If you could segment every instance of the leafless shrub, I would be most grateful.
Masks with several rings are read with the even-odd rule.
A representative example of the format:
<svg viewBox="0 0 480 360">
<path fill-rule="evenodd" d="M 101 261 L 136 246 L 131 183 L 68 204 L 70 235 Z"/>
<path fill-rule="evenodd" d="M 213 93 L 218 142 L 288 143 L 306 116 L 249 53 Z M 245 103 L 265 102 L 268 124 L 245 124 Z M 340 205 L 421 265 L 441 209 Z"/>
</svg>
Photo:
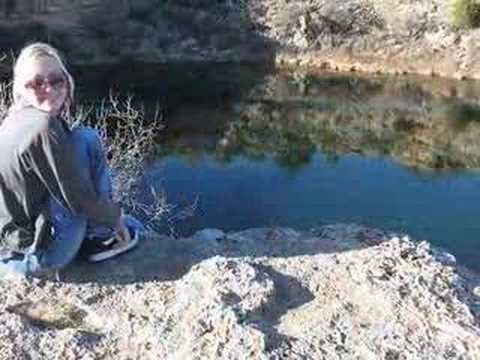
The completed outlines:
<svg viewBox="0 0 480 360">
<path fill-rule="evenodd" d="M 136 196 L 137 183 L 144 169 L 144 163 L 148 156 L 152 154 L 155 149 L 155 137 L 163 127 L 163 115 L 158 105 L 151 117 L 145 120 L 145 110 L 143 106 L 133 105 L 133 100 L 131 96 L 124 98 L 111 94 L 108 98 L 103 100 L 99 106 L 79 107 L 75 113 L 74 125 L 84 125 L 92 127 L 98 130 L 109 158 L 109 163 L 113 172 L 113 187 L 115 200 L 119 202 L 125 210 L 146 220 L 146 225 L 154 230 L 159 230 L 161 222 L 166 224 L 171 234 L 175 236 L 175 223 L 192 215 L 197 207 L 197 199 L 191 205 L 181 209 L 168 202 L 164 191 L 157 192 L 152 186 L 150 190 L 150 198 L 147 202 L 140 202 Z"/>
<path fill-rule="evenodd" d="M 163 116 L 158 109 L 152 119 L 145 120 L 143 107 L 134 107 L 132 103 L 133 97 L 122 98 L 112 94 L 106 99 L 102 100 L 101 105 L 88 107 L 83 106 L 79 107 L 74 116 L 73 126 L 89 126 L 97 129 L 102 140 L 113 174 L 113 192 L 115 200 L 119 202 L 126 211 L 137 214 L 154 222 L 170 212 L 172 208 L 167 204 L 163 194 L 157 194 L 152 190 L 155 197 L 150 205 L 138 203 L 135 196 L 137 182 L 143 170 L 144 161 L 154 148 L 156 132 L 162 129 Z"/>
<path fill-rule="evenodd" d="M 0 84 L 0 125 L 8 111 L 8 109 L 11 103 L 11 97 L 10 84 L 5 82 L 1 83 Z"/>
</svg>

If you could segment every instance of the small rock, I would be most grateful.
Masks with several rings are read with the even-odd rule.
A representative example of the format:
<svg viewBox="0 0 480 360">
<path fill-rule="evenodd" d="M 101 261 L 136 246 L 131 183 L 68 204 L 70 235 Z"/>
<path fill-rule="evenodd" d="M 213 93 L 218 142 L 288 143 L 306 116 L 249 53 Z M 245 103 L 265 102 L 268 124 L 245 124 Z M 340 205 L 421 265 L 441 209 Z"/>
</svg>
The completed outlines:
<svg viewBox="0 0 480 360">
<path fill-rule="evenodd" d="M 12 305 L 6 308 L 7 311 L 21 316 L 33 324 L 40 326 L 59 329 L 73 328 L 83 330 L 93 330 L 98 329 L 101 325 L 98 316 L 75 304 L 57 299 L 49 299 L 45 298 L 37 301 L 27 301 Z"/>
<path fill-rule="evenodd" d="M 451 254 L 446 252 L 443 252 L 439 254 L 436 257 L 438 261 L 445 265 L 450 266 L 455 266 L 457 262 L 455 256 Z"/>
<path fill-rule="evenodd" d="M 219 241 L 225 238 L 225 234 L 222 230 L 216 229 L 203 229 L 201 230 L 196 232 L 193 236 L 194 239 L 198 241 Z"/>
</svg>

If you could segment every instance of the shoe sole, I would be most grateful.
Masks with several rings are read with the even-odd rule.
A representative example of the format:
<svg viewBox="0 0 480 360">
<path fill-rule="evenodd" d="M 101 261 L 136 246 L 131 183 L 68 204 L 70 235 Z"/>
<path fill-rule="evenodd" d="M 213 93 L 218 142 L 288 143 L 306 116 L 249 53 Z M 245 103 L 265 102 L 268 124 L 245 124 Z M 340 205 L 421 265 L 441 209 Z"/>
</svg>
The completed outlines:
<svg viewBox="0 0 480 360">
<path fill-rule="evenodd" d="M 88 261 L 93 263 L 102 261 L 115 257 L 136 247 L 139 241 L 139 232 L 135 230 L 135 234 L 134 236 L 130 241 L 127 246 L 121 248 L 109 250 L 98 254 L 91 255 L 88 257 Z"/>
</svg>

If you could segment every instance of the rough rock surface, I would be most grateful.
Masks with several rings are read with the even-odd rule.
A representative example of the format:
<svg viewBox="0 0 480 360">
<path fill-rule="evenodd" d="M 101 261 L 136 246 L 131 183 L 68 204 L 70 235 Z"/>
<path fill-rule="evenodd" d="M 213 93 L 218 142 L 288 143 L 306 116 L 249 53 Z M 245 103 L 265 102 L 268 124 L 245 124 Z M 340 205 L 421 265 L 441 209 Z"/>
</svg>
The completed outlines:
<svg viewBox="0 0 480 360">
<path fill-rule="evenodd" d="M 60 0 L 20 0 L 0 3 L 0 49 L 19 48 L 27 41 L 47 39 L 66 51 L 73 63 L 87 63 L 132 61 L 256 61 L 261 60 L 286 66 L 308 66 L 351 71 L 358 70 L 371 72 L 436 74 L 460 78 L 480 78 L 479 45 L 477 40 L 480 29 L 467 30 L 454 28 L 450 19 L 449 0 L 223 0 L 219 1 L 191 0 L 168 1 L 162 0 L 126 0 L 120 1 L 104 0 L 72 1 Z"/>
<path fill-rule="evenodd" d="M 78 263 L 61 274 L 62 282 L 43 280 L 1 280 L 0 357 L 4 359 L 18 358 L 41 359 L 47 358 L 78 359 L 327 359 L 477 359 L 480 355 L 480 344 L 478 276 L 456 266 L 454 258 L 421 242 L 354 225 L 331 225 L 305 232 L 281 228 L 254 229 L 226 234 L 218 230 L 202 230 L 190 238 L 172 239 L 165 236 L 149 236 L 135 252 L 99 265 Z"/>
<path fill-rule="evenodd" d="M 277 26 L 271 27 L 268 33 L 274 38 L 280 38 L 296 49 L 299 55 L 285 52 L 284 63 L 297 66 L 301 65 L 352 71 L 360 71 L 390 73 L 415 73 L 463 78 L 465 77 L 480 78 L 479 46 L 477 40 L 479 33 L 479 29 L 467 30 L 457 29 L 452 24 L 448 0 L 421 0 L 415 1 L 393 0 L 350 0 L 338 2 L 325 0 L 309 1 L 284 1 L 285 7 L 268 5 L 279 1 L 265 0 L 267 10 L 262 22 L 266 24 L 275 24 L 277 19 L 283 14 L 295 12 L 297 17 L 291 15 L 289 25 L 282 30 Z M 282 54 L 277 54 L 277 61 L 282 62 Z M 292 10 L 286 11 L 286 6 Z"/>
</svg>

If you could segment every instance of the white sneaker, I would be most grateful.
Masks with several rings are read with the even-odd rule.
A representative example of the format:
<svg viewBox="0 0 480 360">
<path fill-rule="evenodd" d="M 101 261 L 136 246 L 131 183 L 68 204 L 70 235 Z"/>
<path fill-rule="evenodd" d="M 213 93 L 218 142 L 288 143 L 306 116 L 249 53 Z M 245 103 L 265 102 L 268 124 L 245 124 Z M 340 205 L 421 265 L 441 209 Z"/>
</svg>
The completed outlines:
<svg viewBox="0 0 480 360">
<path fill-rule="evenodd" d="M 126 242 L 121 242 L 116 239 L 116 237 L 112 237 L 104 240 L 93 241 L 93 246 L 89 246 L 87 258 L 88 262 L 100 262 L 119 255 L 132 249 L 138 245 L 139 239 L 139 231 L 134 231 L 133 235 L 130 241 Z"/>
</svg>

